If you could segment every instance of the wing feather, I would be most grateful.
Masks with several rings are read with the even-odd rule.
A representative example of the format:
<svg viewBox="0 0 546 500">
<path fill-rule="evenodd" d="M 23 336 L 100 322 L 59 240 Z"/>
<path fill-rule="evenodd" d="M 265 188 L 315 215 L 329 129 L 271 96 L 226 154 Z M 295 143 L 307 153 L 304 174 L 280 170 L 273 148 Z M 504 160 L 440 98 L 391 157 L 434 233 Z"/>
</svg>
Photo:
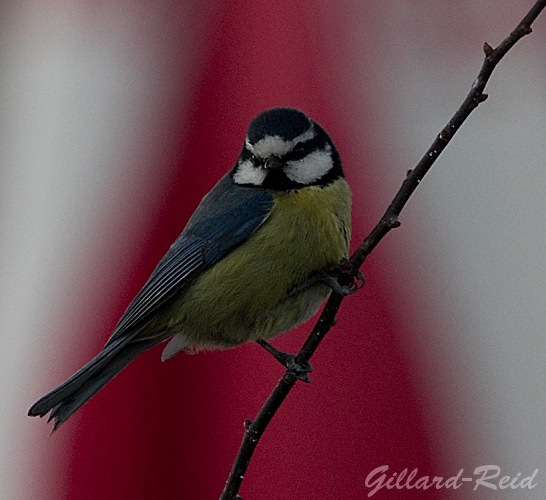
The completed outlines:
<svg viewBox="0 0 546 500">
<path fill-rule="evenodd" d="M 127 308 L 106 345 L 110 344 L 122 338 L 129 340 L 137 335 L 143 322 L 148 320 L 149 316 L 200 273 L 210 267 L 234 248 L 244 242 L 266 219 L 273 205 L 272 194 L 263 189 L 239 186 L 234 184 L 228 172 L 201 202 L 182 233 L 158 264 L 144 286 Z"/>
</svg>

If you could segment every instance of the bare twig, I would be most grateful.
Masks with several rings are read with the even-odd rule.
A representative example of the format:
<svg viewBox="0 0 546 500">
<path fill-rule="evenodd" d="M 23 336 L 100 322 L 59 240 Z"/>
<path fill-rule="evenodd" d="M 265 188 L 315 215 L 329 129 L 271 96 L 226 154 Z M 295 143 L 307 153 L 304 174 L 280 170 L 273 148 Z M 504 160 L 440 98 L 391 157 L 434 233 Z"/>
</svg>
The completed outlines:
<svg viewBox="0 0 546 500">
<path fill-rule="evenodd" d="M 538 0 L 514 30 L 494 49 L 486 42 L 483 46 L 485 58 L 480 71 L 464 101 L 448 123 L 437 136 L 432 144 L 414 169 L 409 171 L 401 187 L 381 219 L 347 262 L 342 264 L 340 282 L 351 282 L 370 253 L 390 230 L 399 226 L 398 217 L 411 195 L 460 127 L 476 107 L 488 98 L 483 92 L 494 69 L 507 52 L 513 47 L 518 40 L 532 32 L 531 25 L 546 6 L 546 0 Z M 245 422 L 245 434 L 233 467 L 220 500 L 242 500 L 238 493 L 251 458 L 260 438 L 276 412 L 296 382 L 296 379 L 288 370 L 282 377 L 253 422 Z M 300 364 L 308 363 L 321 341 L 334 323 L 336 314 L 344 297 L 333 292 L 323 310 L 315 326 L 296 357 L 296 362 Z"/>
</svg>

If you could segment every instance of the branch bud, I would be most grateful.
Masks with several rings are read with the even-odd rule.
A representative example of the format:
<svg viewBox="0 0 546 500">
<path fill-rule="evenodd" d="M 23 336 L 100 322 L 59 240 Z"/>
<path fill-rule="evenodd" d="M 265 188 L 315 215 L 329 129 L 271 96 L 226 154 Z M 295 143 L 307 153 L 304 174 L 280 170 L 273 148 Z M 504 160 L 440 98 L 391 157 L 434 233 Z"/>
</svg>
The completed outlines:
<svg viewBox="0 0 546 500">
<path fill-rule="evenodd" d="M 483 50 L 486 57 L 488 57 L 493 53 L 494 49 L 486 42 L 484 42 L 483 46 Z"/>
</svg>

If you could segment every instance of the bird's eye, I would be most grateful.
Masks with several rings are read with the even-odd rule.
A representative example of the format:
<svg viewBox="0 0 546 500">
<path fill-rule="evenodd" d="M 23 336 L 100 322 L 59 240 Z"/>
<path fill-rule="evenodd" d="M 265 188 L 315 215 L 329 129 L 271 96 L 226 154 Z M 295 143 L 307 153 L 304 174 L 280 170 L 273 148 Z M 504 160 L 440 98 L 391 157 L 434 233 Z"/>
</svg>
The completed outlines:
<svg viewBox="0 0 546 500">
<path fill-rule="evenodd" d="M 300 160 L 305 157 L 307 153 L 307 149 L 303 143 L 299 143 L 285 156 L 291 161 L 295 161 Z"/>
<path fill-rule="evenodd" d="M 262 159 L 256 156 L 255 154 L 251 153 L 250 158 L 251 161 L 255 167 L 261 167 L 263 164 L 264 163 Z"/>
</svg>

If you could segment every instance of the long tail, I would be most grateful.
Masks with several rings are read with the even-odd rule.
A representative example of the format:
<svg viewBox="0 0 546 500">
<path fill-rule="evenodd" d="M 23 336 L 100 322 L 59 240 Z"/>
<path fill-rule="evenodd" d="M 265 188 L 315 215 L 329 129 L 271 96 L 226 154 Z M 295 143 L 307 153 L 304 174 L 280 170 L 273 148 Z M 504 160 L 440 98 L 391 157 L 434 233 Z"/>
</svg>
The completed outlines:
<svg viewBox="0 0 546 500">
<path fill-rule="evenodd" d="M 125 339 L 120 339 L 107 344 L 101 352 L 71 377 L 58 387 L 50 392 L 40 399 L 30 408 L 28 415 L 42 417 L 51 411 L 48 421 L 54 420 L 53 432 L 78 409 L 142 352 L 157 344 L 163 339 L 155 339 L 129 342 Z"/>
</svg>

